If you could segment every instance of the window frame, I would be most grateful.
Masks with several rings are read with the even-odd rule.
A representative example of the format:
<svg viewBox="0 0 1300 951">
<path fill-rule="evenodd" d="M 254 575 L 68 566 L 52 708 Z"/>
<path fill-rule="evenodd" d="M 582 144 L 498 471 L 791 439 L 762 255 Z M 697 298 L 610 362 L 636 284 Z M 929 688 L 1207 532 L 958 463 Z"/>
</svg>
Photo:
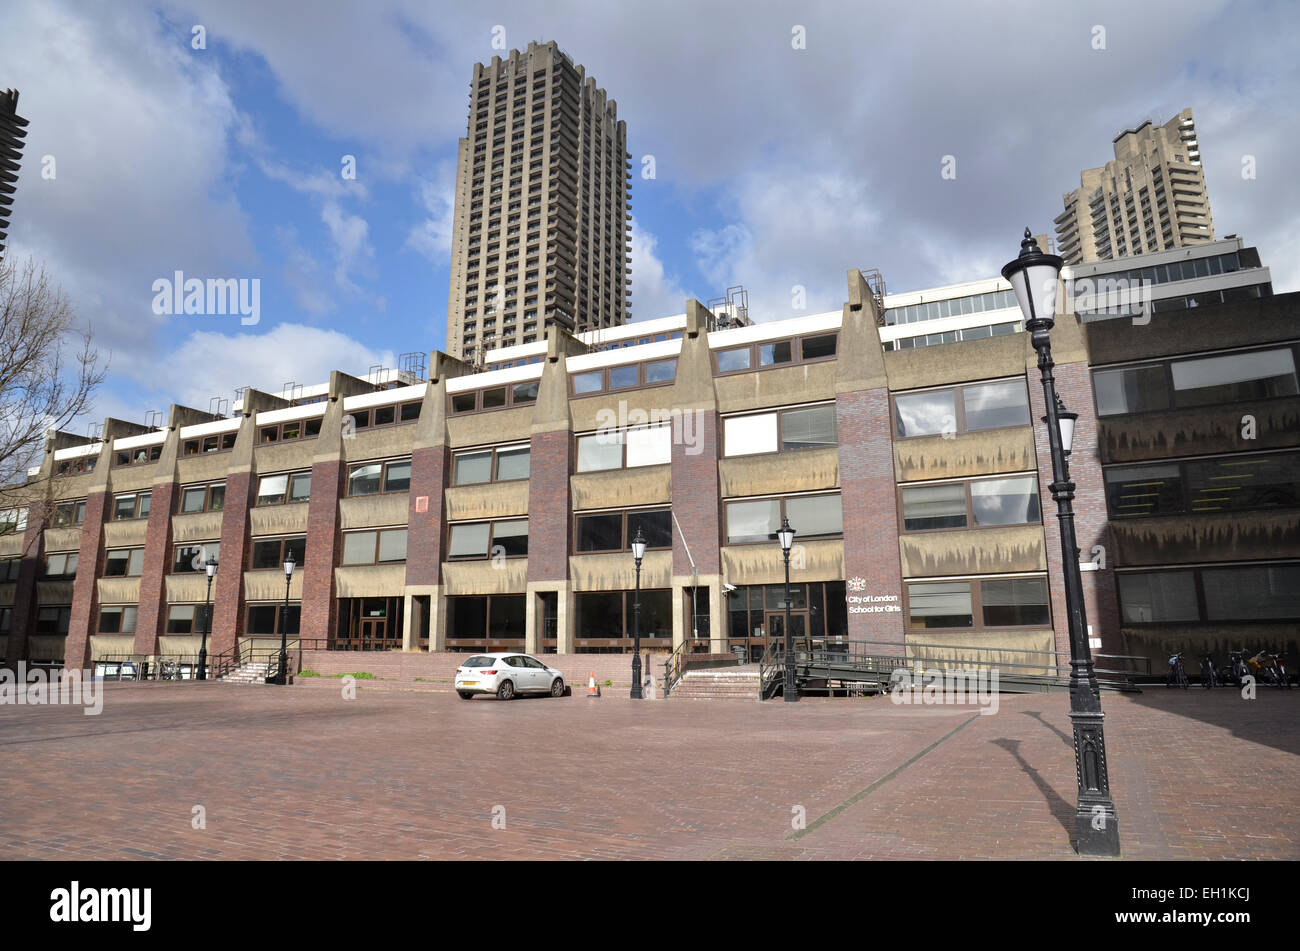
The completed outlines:
<svg viewBox="0 0 1300 951">
<path fill-rule="evenodd" d="M 1293 342 L 1274 343 L 1223 350 L 1202 351 L 1164 357 L 1159 359 L 1101 365 L 1090 367 L 1090 383 L 1098 420 L 1123 420 L 1133 417 L 1158 413 L 1192 412 L 1251 403 L 1300 398 L 1300 344 Z M 1179 405 L 1173 378 L 1173 364 L 1206 359 L 1272 351 L 1290 351 L 1297 383 L 1297 393 L 1268 397 L 1252 397 L 1227 403 L 1210 403 Z M 1097 375 L 1114 371 L 1135 370 L 1160 367 L 1165 406 L 1152 409 L 1142 409 L 1121 413 L 1102 413 L 1097 390 Z"/>
<path fill-rule="evenodd" d="M 531 536 L 531 518 L 527 515 L 486 519 L 473 519 L 447 523 L 445 562 L 468 562 L 490 560 L 494 557 L 493 550 L 496 546 L 496 523 L 523 521 L 528 524 L 528 530 L 523 537 L 529 540 Z M 489 525 L 486 554 L 452 555 L 450 550 L 452 532 L 455 527 L 478 525 Z M 513 554 L 503 553 L 502 557 L 509 559 L 528 558 L 528 552 Z"/>
<path fill-rule="evenodd" d="M 482 412 L 493 412 L 534 406 L 540 395 L 541 376 L 537 378 L 507 382 L 494 386 L 489 386 L 447 394 L 447 416 L 465 416 Z M 484 406 L 483 394 L 490 390 L 505 389 L 505 401 L 499 406 Z M 530 400 L 515 401 L 516 388 L 534 383 L 540 392 Z M 455 408 L 456 397 L 464 397 L 472 394 L 474 398 L 474 408 L 459 410 Z"/>
<path fill-rule="evenodd" d="M 838 341 L 840 329 L 811 332 L 784 337 L 756 341 L 746 344 L 720 347 L 712 350 L 712 363 L 714 376 L 727 376 L 806 364 L 834 361 L 839 357 Z M 806 357 L 804 353 L 804 341 L 808 339 L 820 339 L 826 337 L 834 338 L 833 353 L 824 356 Z M 791 354 L 790 360 L 766 364 L 762 363 L 761 347 L 789 343 Z M 739 369 L 723 370 L 718 357 L 723 353 L 750 350 L 748 366 Z"/>
<path fill-rule="evenodd" d="M 1210 619 L 1203 575 L 1204 570 L 1248 570 L 1252 568 L 1288 567 L 1300 570 L 1300 560 L 1271 560 L 1264 561 L 1134 567 L 1130 570 L 1117 570 L 1115 589 L 1121 627 L 1132 627 L 1149 630 L 1164 630 L 1191 625 L 1202 626 L 1221 626 L 1227 623 L 1270 625 L 1292 625 L 1296 621 L 1284 617 L 1274 618 L 1235 618 L 1230 621 L 1218 618 Z M 1194 620 L 1129 621 L 1125 619 L 1124 599 L 1120 579 L 1130 575 L 1166 575 L 1176 573 L 1190 573 L 1192 580 L 1197 616 Z"/>
<path fill-rule="evenodd" d="M 897 487 L 897 516 L 900 535 L 913 535 L 948 532 L 982 531 L 1030 525 L 1043 525 L 1042 493 L 1037 471 L 1015 472 L 947 480 L 901 483 Z M 1037 521 L 1007 523 L 994 525 L 978 525 L 975 519 L 972 487 L 975 483 L 1005 481 L 1026 478 L 1031 480 L 1038 500 L 1039 516 Z M 963 486 L 966 524 L 960 527 L 947 527 L 916 529 L 907 529 L 904 508 L 904 493 L 909 489 L 933 487 L 946 485 L 959 485 Z"/>
<path fill-rule="evenodd" d="M 220 539 L 195 542 L 174 543 L 168 574 L 179 575 L 202 574 L 205 570 L 203 566 L 210 557 L 220 561 Z M 177 569 L 180 550 L 198 548 L 201 557 L 200 566 L 183 569 Z M 216 551 L 209 551 L 209 546 L 215 546 Z M 189 561 L 192 566 L 193 559 Z"/>
<path fill-rule="evenodd" d="M 940 437 L 945 436 L 943 432 L 903 435 L 898 432 L 898 418 L 897 398 L 928 393 L 948 392 L 953 394 L 954 428 L 952 436 L 980 433 L 995 432 L 1033 426 L 1033 413 L 1027 379 L 1023 376 L 1012 377 L 975 381 L 961 384 L 900 390 L 889 394 L 892 438 L 896 441 Z M 971 430 L 967 427 L 965 390 L 982 387 L 1017 382 L 1025 387 L 1026 422 Z"/>
<path fill-rule="evenodd" d="M 419 421 L 424 398 L 414 400 L 408 400 L 392 403 L 378 404 L 351 411 L 344 411 L 343 418 L 345 427 L 351 426 L 352 431 L 371 430 L 411 424 Z M 393 420 L 385 423 L 374 422 L 375 417 L 381 410 L 393 410 Z M 414 416 L 408 419 L 403 419 L 403 411 L 410 406 L 415 406 L 417 410 Z M 360 412 L 365 414 L 365 422 L 358 422 L 357 416 Z M 347 423 L 348 418 L 352 418 L 352 424 Z"/>
<path fill-rule="evenodd" d="M 140 501 L 147 497 L 150 501 L 150 512 L 152 490 L 149 490 L 116 494 L 113 497 L 113 505 L 111 521 L 129 521 L 149 518 L 150 513 L 140 514 Z M 132 516 L 118 516 L 118 502 L 127 498 L 134 498 L 133 512 Z"/>
<path fill-rule="evenodd" d="M 222 480 L 218 482 L 188 484 L 179 486 L 179 506 L 177 514 L 188 515 L 222 511 L 224 507 L 224 491 L 226 487 L 226 481 Z M 204 489 L 202 508 L 192 511 L 185 511 L 184 507 L 186 493 L 198 489 Z M 211 509 L 211 500 L 212 490 L 219 487 L 222 491 L 222 508 Z"/>
<path fill-rule="evenodd" d="M 305 476 L 310 480 L 313 474 L 313 469 L 300 469 L 283 472 L 273 472 L 258 475 L 258 482 L 252 508 L 267 507 L 279 505 L 300 504 L 309 503 L 311 498 L 310 489 L 307 498 L 292 500 L 294 483 L 300 477 Z M 286 483 L 283 500 L 278 501 L 271 501 L 263 502 L 261 490 L 263 479 L 286 477 Z"/>
<path fill-rule="evenodd" d="M 924 581 L 904 579 L 902 585 L 902 608 L 904 632 L 908 634 L 951 633 L 994 633 L 1005 631 L 1053 630 L 1052 592 L 1046 572 L 1005 575 L 958 576 L 929 579 Z M 1047 619 L 1045 623 L 1024 625 L 989 625 L 984 622 L 983 582 L 1034 580 L 1041 581 L 1046 595 Z M 970 584 L 970 590 L 972 625 L 968 627 L 935 627 L 913 626 L 910 611 L 911 586 L 916 585 L 958 583 Z"/>
<path fill-rule="evenodd" d="M 42 579 L 48 581 L 68 581 L 75 580 L 79 566 L 79 551 L 56 551 L 54 552 L 45 552 Z M 51 565 L 52 559 L 63 559 L 63 570 L 57 573 L 51 572 Z M 76 559 L 71 572 L 67 572 L 67 562 L 69 558 Z"/>
<path fill-rule="evenodd" d="M 137 546 L 125 548 L 113 548 L 105 550 L 103 578 L 115 577 L 142 577 L 143 569 L 144 547 Z M 126 566 L 124 573 L 120 574 L 107 572 L 110 557 L 119 553 L 126 553 L 125 562 Z M 136 553 L 139 553 L 140 571 L 134 575 L 131 571 L 132 561 Z"/>
<path fill-rule="evenodd" d="M 130 449 L 118 450 L 114 449 L 111 468 L 127 468 L 140 465 L 150 465 L 160 460 L 163 444 L 159 443 Z M 147 457 L 143 460 L 135 458 L 137 454 L 142 452 Z M 128 455 L 128 460 L 124 462 L 119 458 L 123 455 Z"/>
<path fill-rule="evenodd" d="M 244 624 L 242 633 L 246 636 L 255 636 L 270 637 L 279 636 L 281 632 L 281 626 L 285 621 L 286 610 L 289 612 L 298 611 L 297 631 L 293 629 L 295 625 L 289 624 L 285 633 L 289 637 L 299 637 L 301 630 L 301 618 L 302 600 L 296 601 L 289 600 L 286 608 L 285 602 L 271 602 L 263 601 L 246 603 L 243 619 Z M 273 630 L 268 632 L 254 632 L 249 620 L 252 610 L 274 608 L 274 619 Z"/>
<path fill-rule="evenodd" d="M 80 526 L 84 524 L 87 499 L 62 500 L 54 503 L 49 527 L 57 529 Z M 72 508 L 72 515 L 66 523 L 60 524 L 60 511 L 68 508 Z"/>
<path fill-rule="evenodd" d="M 180 458 L 200 457 L 205 455 L 233 451 L 238 435 L 238 429 L 228 432 L 190 438 L 183 441 Z M 204 448 L 209 442 L 215 440 L 215 448 L 211 449 Z M 194 450 L 190 451 L 192 445 Z"/>
<path fill-rule="evenodd" d="M 96 633 L 103 634 L 134 634 L 138 625 L 138 606 L 131 604 L 109 604 L 100 606 L 98 615 L 96 619 Z M 106 613 L 119 613 L 119 620 L 116 630 L 108 631 L 104 630 L 103 618 Z M 123 622 L 128 612 L 136 612 L 129 630 L 123 628 Z"/>
<path fill-rule="evenodd" d="M 727 547 L 734 547 L 758 545 L 770 545 L 776 542 L 775 538 L 750 541 L 742 541 L 732 542 L 729 528 L 730 508 L 731 504 L 770 501 L 779 500 L 778 519 L 785 519 L 787 515 L 786 503 L 790 500 L 835 496 L 841 500 L 841 527 L 839 533 L 824 533 L 809 535 L 803 532 L 796 526 L 796 545 L 804 538 L 816 540 L 843 538 L 843 502 L 841 489 L 832 491 L 817 491 L 784 495 L 768 495 L 722 499 L 721 544 Z"/>
<path fill-rule="evenodd" d="M 527 481 L 531 476 L 531 443 L 511 443 L 475 448 L 457 449 L 452 453 L 451 476 L 450 488 L 484 485 L 500 482 L 510 483 Z M 461 483 L 456 481 L 457 462 L 460 457 L 480 454 L 491 452 L 490 470 L 489 479 L 482 481 Z M 507 479 L 499 479 L 499 454 L 503 452 L 516 452 L 522 450 L 529 450 L 529 476 Z"/>
<path fill-rule="evenodd" d="M 275 445 L 286 442 L 295 442 L 319 437 L 323 422 L 324 415 L 312 417 L 307 417 L 279 423 L 259 425 L 257 447 Z M 299 427 L 299 435 L 289 437 L 285 436 L 284 431 L 290 427 Z M 267 439 L 266 434 L 270 431 L 275 431 L 275 438 Z M 315 432 L 307 432 L 308 427 L 314 424 Z"/>
<path fill-rule="evenodd" d="M 375 527 L 342 532 L 338 557 L 340 567 L 361 567 L 383 565 L 405 564 L 409 555 L 409 549 L 401 560 L 391 560 L 379 561 L 378 557 L 382 535 L 397 532 L 407 534 L 407 543 L 409 547 L 409 539 L 408 526 L 401 526 Z M 367 534 L 374 534 L 374 544 L 372 548 L 373 559 L 366 561 L 345 561 L 346 539 L 351 536 L 362 536 Z"/>
<path fill-rule="evenodd" d="M 670 540 L 668 544 L 659 546 L 647 544 L 646 551 L 672 551 L 673 524 L 671 518 L 672 506 L 637 506 L 621 509 L 599 509 L 572 513 L 570 524 L 573 554 L 580 555 L 623 553 L 631 551 L 631 540 L 628 527 L 630 517 L 637 514 L 652 512 L 670 512 L 669 529 Z M 615 514 L 621 515 L 621 538 L 623 543 L 621 547 L 610 549 L 594 549 L 586 550 L 579 548 L 578 522 L 580 518 Z"/>
<path fill-rule="evenodd" d="M 839 447 L 838 434 L 838 417 L 835 410 L 836 404 L 834 400 L 830 400 L 726 415 L 722 417 L 722 437 L 721 458 L 733 458 L 740 459 L 767 456 L 784 453 L 813 451 Z M 833 445 L 789 449 L 783 448 L 785 440 L 785 417 L 787 413 L 829 406 L 835 427 L 835 441 Z M 727 441 L 727 421 L 735 419 L 759 417 L 768 415 L 777 415 L 776 436 L 776 449 L 759 452 L 732 455 L 728 452 Z"/>
<path fill-rule="evenodd" d="M 618 393 L 641 389 L 675 385 L 679 360 L 679 355 L 668 355 L 663 357 L 610 365 L 584 370 L 567 372 L 567 383 L 570 399 L 582 399 L 610 393 Z M 574 383 L 574 378 L 593 373 L 600 374 L 601 386 L 597 389 L 578 393 Z M 673 373 L 671 378 L 667 380 L 650 381 L 648 369 L 650 364 L 673 363 Z M 612 372 L 623 369 L 636 368 L 636 383 L 617 387 L 612 386 Z"/>
<path fill-rule="evenodd" d="M 265 571 L 278 570 L 283 571 L 283 564 L 287 556 L 286 547 L 289 542 L 301 539 L 302 543 L 302 557 L 295 556 L 295 563 L 298 569 L 306 566 L 307 538 L 306 533 L 291 533 L 285 535 L 263 536 L 250 537 L 247 558 L 247 571 Z M 270 543 L 279 543 L 279 554 L 276 564 L 265 567 L 258 567 L 254 557 L 255 546 Z"/>
<path fill-rule="evenodd" d="M 410 455 L 376 460 L 371 460 L 350 464 L 348 470 L 346 487 L 347 491 L 346 498 L 365 498 L 380 495 L 394 495 L 410 492 L 409 483 L 406 489 L 388 489 L 389 473 L 390 466 L 404 464 L 411 467 L 412 460 Z M 353 473 L 363 467 L 380 465 L 379 486 L 377 492 L 353 494 L 352 489 Z M 408 474 L 408 483 L 411 478 Z"/>
<path fill-rule="evenodd" d="M 625 427 L 617 430 L 621 455 L 620 466 L 614 467 L 582 470 L 578 469 L 581 440 L 586 438 L 599 437 L 603 434 L 599 431 L 574 434 L 572 446 L 574 474 L 586 474 L 604 472 L 624 471 L 632 468 L 641 469 L 661 465 L 671 465 L 672 430 L 673 426 L 671 420 L 660 423 L 648 424 Z M 627 460 L 628 450 L 627 433 L 637 431 L 646 431 L 660 428 L 669 430 L 669 459 L 664 462 L 649 463 L 645 465 L 629 466 Z"/>
</svg>

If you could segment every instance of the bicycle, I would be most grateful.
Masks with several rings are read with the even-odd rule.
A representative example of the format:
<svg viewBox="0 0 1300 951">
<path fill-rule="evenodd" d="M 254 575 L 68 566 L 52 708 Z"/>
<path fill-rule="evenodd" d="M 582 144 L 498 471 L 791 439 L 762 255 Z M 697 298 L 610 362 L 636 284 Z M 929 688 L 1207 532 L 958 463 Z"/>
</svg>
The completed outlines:
<svg viewBox="0 0 1300 951">
<path fill-rule="evenodd" d="M 1169 669 L 1167 677 L 1166 686 L 1169 687 L 1177 686 L 1186 689 L 1189 685 L 1182 659 L 1182 652 L 1178 652 L 1169 658 Z"/>
<path fill-rule="evenodd" d="M 1205 688 L 1210 689 L 1220 686 L 1220 681 L 1214 665 L 1212 654 L 1206 653 L 1201 655 L 1201 671 L 1202 683 Z"/>
</svg>

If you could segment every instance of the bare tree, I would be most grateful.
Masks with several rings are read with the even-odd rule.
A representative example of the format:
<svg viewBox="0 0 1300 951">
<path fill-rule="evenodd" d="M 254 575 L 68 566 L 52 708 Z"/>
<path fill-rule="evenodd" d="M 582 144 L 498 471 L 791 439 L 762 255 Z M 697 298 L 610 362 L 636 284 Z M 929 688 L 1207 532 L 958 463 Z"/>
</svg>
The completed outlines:
<svg viewBox="0 0 1300 951">
<path fill-rule="evenodd" d="M 39 464 L 47 431 L 64 428 L 88 410 L 92 395 L 105 378 L 107 367 L 101 364 L 89 329 L 79 327 L 65 293 L 53 284 L 45 268 L 30 259 L 20 265 L 8 259 L 0 259 L 0 487 L 16 487 L 27 482 L 27 468 Z M 20 495 L 31 499 L 31 487 Z"/>
</svg>

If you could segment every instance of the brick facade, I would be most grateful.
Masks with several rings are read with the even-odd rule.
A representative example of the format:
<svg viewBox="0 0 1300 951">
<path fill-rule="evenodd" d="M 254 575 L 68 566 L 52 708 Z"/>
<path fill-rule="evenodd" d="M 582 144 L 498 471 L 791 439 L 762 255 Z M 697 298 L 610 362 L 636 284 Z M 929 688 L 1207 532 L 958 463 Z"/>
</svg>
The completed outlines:
<svg viewBox="0 0 1300 951">
<path fill-rule="evenodd" d="M 243 629 L 245 608 L 243 573 L 244 552 L 247 546 L 249 510 L 255 503 L 257 479 L 251 472 L 244 470 L 227 474 L 224 506 L 222 512 L 219 566 L 213 586 L 212 630 L 208 647 L 209 658 L 232 649 L 235 645 L 237 633 Z"/>
<path fill-rule="evenodd" d="M 566 430 L 532 434 L 531 438 L 529 494 L 529 552 L 527 582 L 564 581 L 568 576 L 567 554 L 570 550 L 570 519 L 571 511 L 569 485 L 571 436 Z"/>
<path fill-rule="evenodd" d="M 165 632 L 168 613 L 166 590 L 166 575 L 172 570 L 172 516 L 175 512 L 180 494 L 173 482 L 159 482 L 152 487 L 148 533 L 145 546 L 140 584 L 137 621 L 133 652 L 147 654 L 156 652 L 159 635 Z"/>
<path fill-rule="evenodd" d="M 80 669 L 88 667 L 90 662 L 90 637 L 98 623 L 98 600 L 97 579 L 103 571 L 104 549 L 104 524 L 111 515 L 113 501 L 110 491 L 91 492 L 87 497 L 77 574 L 73 589 L 74 593 L 64 658 L 65 667 Z"/>
<path fill-rule="evenodd" d="M 720 570 L 721 517 L 718 489 L 719 424 L 717 411 L 709 410 L 687 410 L 695 415 L 696 444 L 692 446 L 683 438 L 674 438 L 672 448 L 672 507 L 680 529 L 674 526 L 673 543 L 673 575 L 690 576 L 692 558 L 700 576 L 716 575 Z M 690 549 L 689 556 L 685 547 L 688 541 Z"/>
<path fill-rule="evenodd" d="M 309 504 L 305 565 L 303 569 L 300 630 L 303 636 L 325 636 L 334 632 L 338 601 L 334 596 L 334 568 L 338 561 L 339 537 L 339 498 L 346 493 L 346 466 L 340 461 L 319 461 L 312 466 L 312 490 Z"/>
</svg>

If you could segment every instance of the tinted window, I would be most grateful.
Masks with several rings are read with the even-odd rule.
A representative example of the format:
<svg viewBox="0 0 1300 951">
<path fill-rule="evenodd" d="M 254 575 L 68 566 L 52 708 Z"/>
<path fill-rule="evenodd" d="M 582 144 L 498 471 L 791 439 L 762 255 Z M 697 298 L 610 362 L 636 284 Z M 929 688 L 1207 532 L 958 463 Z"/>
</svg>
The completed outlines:
<svg viewBox="0 0 1300 951">
<path fill-rule="evenodd" d="M 802 356 L 804 360 L 818 359 L 835 355 L 837 339 L 835 334 L 802 338 Z"/>
<path fill-rule="evenodd" d="M 1019 578 L 981 581 L 981 600 L 985 627 L 1050 625 L 1050 616 L 1046 580 L 1042 578 Z"/>
<path fill-rule="evenodd" d="M 493 452 L 487 451 L 460 454 L 455 457 L 454 468 L 453 484 L 462 485 L 482 483 L 490 481 L 491 475 Z"/>
<path fill-rule="evenodd" d="M 672 513 L 668 510 L 655 511 L 633 512 L 628 514 L 627 536 L 625 546 L 629 549 L 639 527 L 642 533 L 648 548 L 667 548 L 672 546 Z"/>
<path fill-rule="evenodd" d="M 975 524 L 983 526 L 996 525 L 1024 524 L 1040 521 L 1039 500 L 1035 478 L 1027 476 L 1007 479 L 979 481 L 970 484 L 971 501 Z"/>
<path fill-rule="evenodd" d="M 740 349 L 717 351 L 717 364 L 720 372 L 728 372 L 748 369 L 750 366 L 751 350 L 747 347 Z"/>
<path fill-rule="evenodd" d="M 577 536 L 577 550 L 581 552 L 604 551 L 614 551 L 622 548 L 622 537 L 623 517 L 621 512 L 579 515 L 576 520 Z"/>
<path fill-rule="evenodd" d="M 899 396 L 895 398 L 895 411 L 897 432 L 900 437 L 930 435 L 956 431 L 954 392 L 950 390 L 941 390 Z"/>
<path fill-rule="evenodd" d="M 1026 387 L 1022 380 L 968 387 L 963 390 L 967 431 L 972 431 L 1028 424 L 1030 420 Z"/>
<path fill-rule="evenodd" d="M 965 527 L 967 523 L 965 487 L 959 484 L 909 487 L 902 490 L 902 499 L 904 530 L 911 531 Z"/>
</svg>

